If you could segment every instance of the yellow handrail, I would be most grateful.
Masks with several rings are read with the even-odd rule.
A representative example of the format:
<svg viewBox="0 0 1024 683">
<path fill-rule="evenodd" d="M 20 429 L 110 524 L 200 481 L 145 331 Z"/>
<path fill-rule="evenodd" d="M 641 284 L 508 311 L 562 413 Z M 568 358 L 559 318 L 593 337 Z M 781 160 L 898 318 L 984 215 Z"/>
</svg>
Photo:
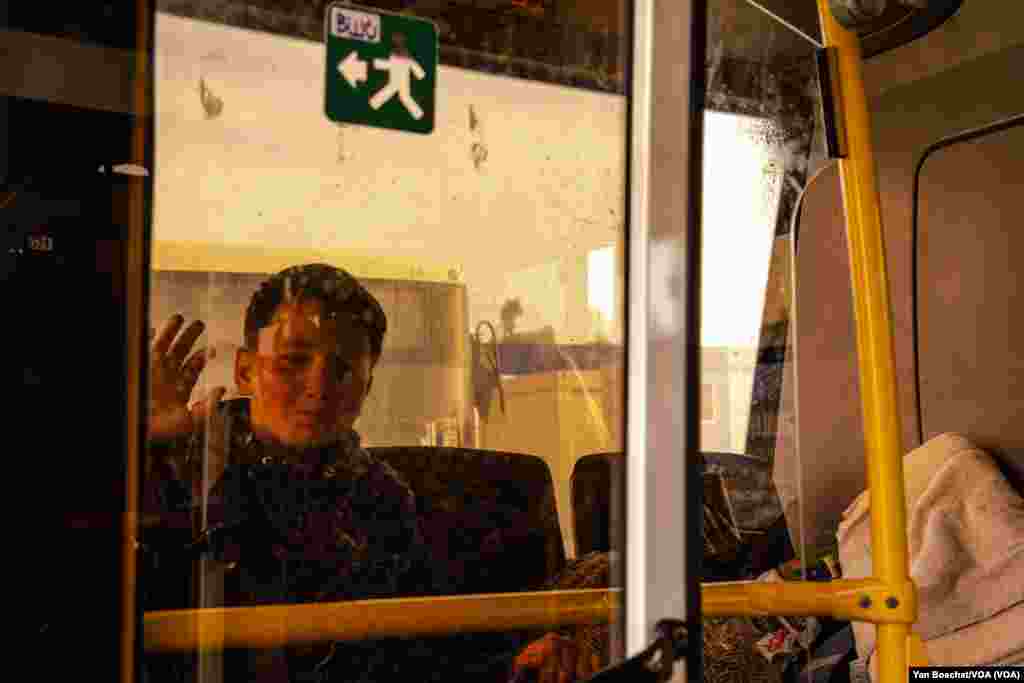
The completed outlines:
<svg viewBox="0 0 1024 683">
<path fill-rule="evenodd" d="M 174 610 L 147 612 L 144 616 L 144 638 L 146 651 L 214 651 L 226 648 L 268 648 L 298 643 L 324 641 L 351 641 L 385 637 L 439 635 L 451 633 L 546 629 L 567 625 L 605 623 L 617 617 L 620 602 L 618 590 L 586 589 L 564 591 L 386 599 L 292 605 Z"/>
<path fill-rule="evenodd" d="M 900 592 L 893 592 L 888 585 L 876 579 L 864 579 L 848 579 L 825 582 L 798 581 L 794 582 L 734 582 L 703 584 L 701 589 L 702 601 L 702 614 L 706 617 L 739 616 L 820 616 L 843 620 L 853 620 L 880 623 L 901 623 L 916 611 L 915 601 L 899 601 Z M 895 596 L 898 602 L 894 607 L 887 606 Z"/>
<path fill-rule="evenodd" d="M 147 612 L 144 618 L 145 648 L 149 651 L 208 651 L 226 648 L 264 648 L 304 642 L 443 634 L 447 633 L 543 629 L 582 624 L 607 623 L 618 619 L 621 601 L 621 589 L 587 589 L 538 592 L 407 598 L 250 607 L 190 609 Z M 702 607 L 704 616 L 826 616 L 838 619 L 901 623 L 916 611 L 913 601 L 890 608 L 885 604 L 893 595 L 885 584 L 874 579 L 823 582 L 739 582 L 702 584 Z"/>
<path fill-rule="evenodd" d="M 825 46 L 836 48 L 838 56 L 839 113 L 846 129 L 848 154 L 839 164 L 850 257 L 866 453 L 868 487 L 871 497 L 871 531 L 874 578 L 886 586 L 892 595 L 888 603 L 897 612 L 910 605 L 899 621 L 886 623 L 876 621 L 880 683 L 897 683 L 907 679 L 909 626 L 916 620 L 915 588 L 910 578 L 906 531 L 905 489 L 891 318 L 879 193 L 872 144 L 872 128 L 863 82 L 861 45 L 855 33 L 841 27 L 829 9 L 829 0 L 817 0 Z"/>
</svg>

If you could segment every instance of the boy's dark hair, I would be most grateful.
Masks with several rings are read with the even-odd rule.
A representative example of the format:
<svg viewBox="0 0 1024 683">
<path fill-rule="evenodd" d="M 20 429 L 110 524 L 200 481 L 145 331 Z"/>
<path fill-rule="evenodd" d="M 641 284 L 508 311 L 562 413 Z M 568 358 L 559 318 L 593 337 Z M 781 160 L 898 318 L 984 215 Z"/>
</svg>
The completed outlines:
<svg viewBox="0 0 1024 683">
<path fill-rule="evenodd" d="M 387 326 L 386 316 L 379 302 L 348 271 L 325 264 L 307 264 L 288 268 L 267 279 L 253 295 L 246 311 L 244 327 L 245 344 L 247 349 L 256 350 L 259 331 L 270 324 L 278 308 L 282 303 L 315 300 L 323 302 L 326 314 L 352 319 L 367 331 L 371 352 L 375 361 L 380 357 Z"/>
</svg>

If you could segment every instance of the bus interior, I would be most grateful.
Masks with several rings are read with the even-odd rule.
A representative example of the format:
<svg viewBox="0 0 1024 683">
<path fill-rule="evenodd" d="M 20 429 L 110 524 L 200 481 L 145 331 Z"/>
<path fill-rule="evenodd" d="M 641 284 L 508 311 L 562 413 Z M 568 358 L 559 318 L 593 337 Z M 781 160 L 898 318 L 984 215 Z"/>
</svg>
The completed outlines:
<svg viewBox="0 0 1024 683">
<path fill-rule="evenodd" d="M 847 222 L 824 37 L 815 2 L 694 1 L 703 69 L 700 104 L 699 278 L 681 284 L 674 254 L 651 249 L 649 283 L 637 283 L 631 264 L 636 135 L 633 94 L 640 0 L 377 0 L 360 8 L 430 19 L 439 35 L 435 128 L 429 136 L 333 121 L 324 114 L 324 15 L 339 4 L 279 0 L 139 0 L 50 7 L 8 3 L 0 11 L 0 219 L 6 227 L 3 257 L 16 397 L 9 449 L 17 483 L 34 489 L 15 530 L 18 626 L 45 675 L 152 681 L 168 666 L 190 682 L 231 683 L 241 677 L 230 652 L 280 649 L 286 613 L 225 635 L 193 612 L 240 606 L 231 571 L 200 551 L 180 562 L 179 601 L 142 608 L 153 560 L 123 561 L 125 511 L 137 511 L 145 444 L 147 333 L 177 314 L 207 323 L 197 346 L 217 349 L 188 399 L 192 407 L 225 386 L 227 401 L 248 401 L 234 380 L 246 308 L 263 281 L 289 265 L 323 262 L 349 271 L 377 298 L 388 316 L 388 333 L 357 428 L 370 455 L 392 466 L 411 487 L 431 567 L 419 596 L 495 596 L 495 612 L 459 617 L 479 627 L 420 629 L 428 646 L 403 650 L 424 680 L 509 680 L 508 655 L 555 629 L 610 669 L 637 650 L 620 618 L 501 629 L 518 593 L 608 588 L 616 611 L 628 603 L 631 537 L 627 477 L 633 296 L 649 287 L 651 329 L 680 329 L 672 287 L 698 292 L 695 448 L 678 454 L 699 477 L 684 490 L 701 510 L 699 525 L 652 519 L 651 538 L 698 539 L 686 573 L 700 582 L 826 582 L 872 576 L 863 382 Z M 912 579 L 917 587 L 917 633 L 933 666 L 1024 664 L 1024 353 L 1016 339 L 1024 244 L 1014 198 L 1024 183 L 1024 4 L 997 0 L 819 1 L 838 12 L 885 7 L 859 28 L 885 250 Z M 833 615 L 708 616 L 691 628 L 690 680 L 838 683 L 879 678 L 874 624 Z M 188 520 L 165 537 L 149 531 L 168 522 L 142 515 L 129 534 L 138 557 L 162 542 L 189 546 L 206 531 Z M 313 643 L 364 629 L 336 618 Z M 392 620 L 383 602 L 365 623 Z M 605 564 L 599 577 L 582 574 L 598 556 Z"/>
</svg>

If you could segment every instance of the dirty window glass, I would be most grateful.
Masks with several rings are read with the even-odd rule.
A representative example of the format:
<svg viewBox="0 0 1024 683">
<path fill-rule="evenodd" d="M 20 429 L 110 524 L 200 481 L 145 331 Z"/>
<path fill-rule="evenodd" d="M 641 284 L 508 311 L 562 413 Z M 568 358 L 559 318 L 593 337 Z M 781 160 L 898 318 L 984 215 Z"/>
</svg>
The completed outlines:
<svg viewBox="0 0 1024 683">
<path fill-rule="evenodd" d="M 545 2 L 382 2 L 373 7 L 334 7 L 343 14 L 325 35 L 325 3 L 161 1 L 155 20 L 155 158 L 150 303 L 153 355 L 145 534 L 154 548 L 139 577 L 151 627 L 147 667 L 174 672 L 169 680 L 246 680 L 261 675 L 383 679 L 469 671 L 505 681 L 515 656 L 541 633 L 499 632 L 396 641 L 402 629 L 360 645 L 307 625 L 298 612 L 269 612 L 245 625 L 202 622 L 176 641 L 174 613 L 186 608 L 276 606 L 392 597 L 481 594 L 618 585 L 612 567 L 614 500 L 623 452 L 625 129 L 623 6 L 614 1 L 592 11 Z M 576 630 L 591 669 L 611 660 L 615 646 L 607 625 Z M 331 119 L 332 105 L 334 87 L 379 123 L 409 122 L 409 132 Z M 438 32 L 437 68 L 415 29 L 388 24 L 397 15 L 431 19 Z M 423 100 L 422 82 L 437 81 L 434 109 Z M 215 351 L 190 364 L 186 349 Z M 281 636 L 275 619 L 287 619 L 292 636 Z M 343 33 L 351 43 L 324 45 Z"/>
<path fill-rule="evenodd" d="M 795 250 L 793 225 L 799 198 L 812 170 L 822 163 L 822 134 L 815 63 L 815 35 L 799 18 L 815 17 L 812 2 L 809 15 L 785 11 L 782 21 L 762 9 L 774 3 L 716 0 L 708 5 L 707 77 L 703 161 L 701 347 L 702 397 L 712 405 L 702 407 L 700 443 L 703 477 L 704 581 L 784 581 L 833 578 L 836 564 L 825 561 L 833 547 L 810 548 L 805 537 L 801 459 L 815 456 L 798 450 L 797 418 L 794 287 L 814 288 L 815 283 L 794 278 L 792 259 Z M 704 652 L 761 652 L 745 660 L 741 675 L 731 670 L 726 657 L 705 656 L 704 674 L 707 680 L 734 680 L 778 676 L 780 671 L 802 660 L 823 627 L 816 618 L 790 616 L 757 618 L 727 617 L 704 619 Z"/>
<path fill-rule="evenodd" d="M 752 3 L 723 0 L 709 4 L 706 103 L 703 158 L 701 348 L 702 396 L 709 405 L 702 406 L 700 442 L 705 476 L 705 580 L 754 579 L 772 572 L 816 572 L 816 557 L 807 557 L 801 538 L 800 471 L 796 438 L 795 370 L 791 326 L 794 315 L 791 258 L 794 214 L 810 171 L 823 161 L 813 42 Z"/>
</svg>

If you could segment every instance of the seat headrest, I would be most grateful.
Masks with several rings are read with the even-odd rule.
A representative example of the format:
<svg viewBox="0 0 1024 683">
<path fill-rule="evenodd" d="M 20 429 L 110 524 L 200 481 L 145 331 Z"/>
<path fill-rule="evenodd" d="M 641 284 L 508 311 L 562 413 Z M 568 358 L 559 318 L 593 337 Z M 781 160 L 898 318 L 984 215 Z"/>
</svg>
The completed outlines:
<svg viewBox="0 0 1024 683">
<path fill-rule="evenodd" d="M 555 503 L 553 481 L 547 464 L 538 456 L 475 449 L 421 446 L 369 447 L 371 455 L 389 464 L 405 479 L 416 495 L 422 529 L 436 566 L 433 585 L 437 591 L 447 594 L 520 591 L 538 587 L 564 567 L 565 552 Z"/>
</svg>

